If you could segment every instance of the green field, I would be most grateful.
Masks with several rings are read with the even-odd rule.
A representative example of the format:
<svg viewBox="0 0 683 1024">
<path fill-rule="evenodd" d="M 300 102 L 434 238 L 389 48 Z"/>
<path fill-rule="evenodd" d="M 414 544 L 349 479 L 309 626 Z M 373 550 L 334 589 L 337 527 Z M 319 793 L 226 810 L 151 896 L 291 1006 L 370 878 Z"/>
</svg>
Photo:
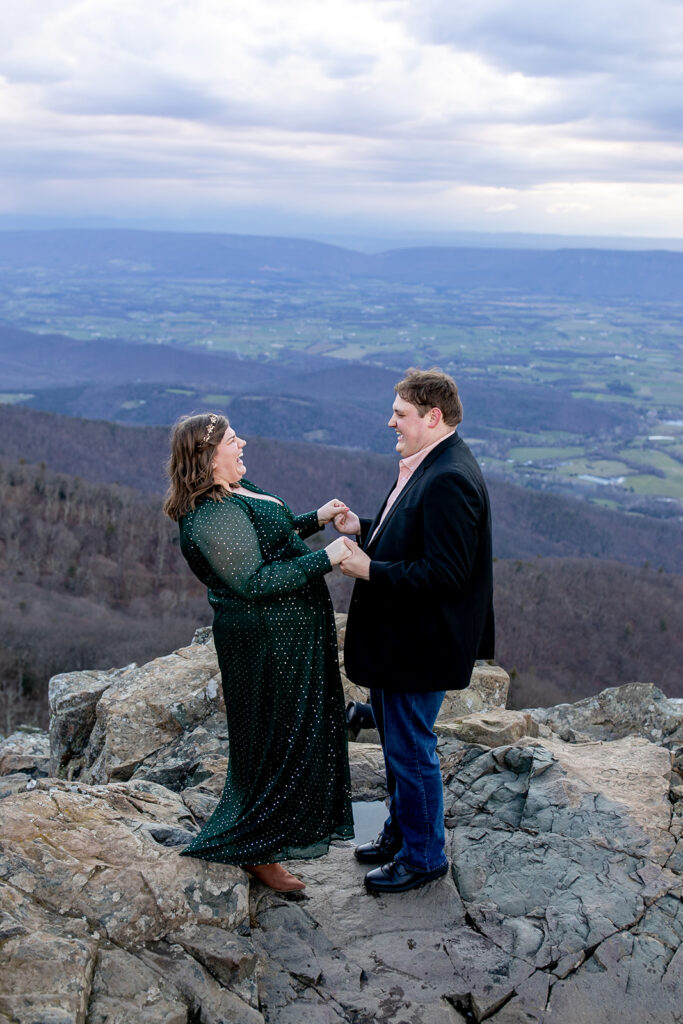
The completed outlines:
<svg viewBox="0 0 683 1024">
<path fill-rule="evenodd" d="M 26 401 L 34 397 L 34 395 L 29 393 L 22 393 L 18 392 L 4 393 L 0 393 L 0 404 L 18 404 Z"/>
<path fill-rule="evenodd" d="M 657 470 L 659 470 L 667 476 L 675 478 L 679 477 L 683 479 L 683 464 L 675 458 L 663 451 L 651 449 L 638 448 L 636 449 L 628 449 L 628 453 L 641 464 L 644 463 Z M 626 450 L 623 454 L 627 455 Z"/>
<path fill-rule="evenodd" d="M 658 310 L 622 305 L 607 306 L 539 298 L 509 300 L 477 298 L 461 293 L 370 280 L 313 287 L 300 284 L 259 286 L 229 281 L 149 281 L 127 278 L 97 284 L 70 280 L 52 288 L 17 289 L 8 280 L 0 285 L 0 307 L 3 319 L 39 332 L 59 332 L 78 339 L 120 338 L 128 341 L 171 344 L 240 353 L 245 356 L 278 356 L 284 349 L 325 353 L 347 361 L 373 357 L 382 363 L 387 353 L 403 353 L 414 361 L 447 363 L 460 373 L 484 372 L 498 379 L 520 380 L 560 387 L 568 394 L 598 402 L 636 403 L 651 408 L 664 404 L 680 408 L 683 389 L 683 369 L 680 358 L 681 310 L 675 306 Z"/>
<path fill-rule="evenodd" d="M 560 471 L 565 475 L 575 475 L 584 474 L 604 478 L 609 478 L 623 476 L 629 474 L 629 468 L 626 463 L 614 460 L 608 460 L 604 459 L 600 460 L 577 459 L 563 464 Z"/>
<path fill-rule="evenodd" d="M 583 454 L 583 448 L 579 446 L 568 446 L 566 447 L 514 447 L 509 449 L 508 456 L 518 461 L 523 461 L 530 460 L 534 462 L 557 461 L 555 460 L 569 459 L 575 456 Z"/>
<path fill-rule="evenodd" d="M 627 482 L 628 487 L 632 489 L 634 493 L 651 497 L 664 497 L 683 501 L 683 478 L 669 479 L 645 474 L 629 476 Z"/>
<path fill-rule="evenodd" d="M 604 453 L 611 446 L 611 457 L 592 457 L 588 445 L 547 444 L 498 446 L 504 455 L 490 456 L 490 444 L 483 440 L 474 445 L 475 454 L 482 459 L 488 471 L 500 473 L 529 482 L 542 479 L 547 485 L 561 487 L 563 483 L 581 482 L 582 486 L 590 485 L 590 481 L 581 477 L 597 478 L 609 486 L 610 498 L 600 496 L 599 488 L 590 500 L 610 508 L 629 507 L 634 497 L 683 501 L 683 444 L 678 444 L 675 439 L 671 442 L 651 442 L 644 438 L 640 438 L 626 446 L 601 444 Z M 542 440 L 544 435 L 536 435 L 538 440 Z M 654 472 L 647 472 L 646 467 L 651 467 Z"/>
<path fill-rule="evenodd" d="M 583 421 L 555 420 L 555 428 L 536 417 L 534 431 L 494 425 L 473 444 L 487 469 L 536 486 L 576 487 L 593 500 L 631 506 L 632 495 L 680 499 L 683 474 L 683 426 L 667 425 L 669 421 L 683 421 L 683 303 L 596 302 L 533 296 L 506 296 L 367 279 L 318 282 L 163 279 L 113 272 L 109 278 L 67 276 L 51 279 L 4 276 L 0 281 L 0 319 L 24 329 L 95 341 L 116 337 L 129 342 L 173 345 L 275 360 L 326 356 L 347 364 L 362 361 L 391 368 L 440 365 L 462 382 L 473 380 L 509 389 L 514 401 L 533 403 L 537 392 L 564 401 L 573 397 L 585 412 L 587 402 L 605 417 L 622 415 L 618 428 L 602 427 L 589 435 Z M 233 395 L 168 387 L 168 396 L 187 395 L 206 405 L 228 406 Z M 608 479 L 625 476 L 624 484 L 603 495 L 577 479 L 583 474 Z M 0 394 L 0 401 L 25 401 L 28 395 Z M 674 441 L 648 441 L 659 434 L 673 435 Z M 134 409 L 142 400 L 130 400 L 121 409 Z"/>
</svg>

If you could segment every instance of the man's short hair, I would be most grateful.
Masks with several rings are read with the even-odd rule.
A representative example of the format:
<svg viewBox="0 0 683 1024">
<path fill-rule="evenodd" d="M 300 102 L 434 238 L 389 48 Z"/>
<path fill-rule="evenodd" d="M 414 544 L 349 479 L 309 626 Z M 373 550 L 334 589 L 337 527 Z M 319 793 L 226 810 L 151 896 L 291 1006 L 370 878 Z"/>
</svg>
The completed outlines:
<svg viewBox="0 0 683 1024">
<path fill-rule="evenodd" d="M 395 385 L 395 391 L 403 400 L 415 405 L 422 417 L 432 408 L 439 408 L 447 425 L 455 427 L 463 420 L 463 409 L 456 383 L 452 377 L 436 368 L 425 370 L 412 367 L 407 370 L 404 378 Z"/>
</svg>

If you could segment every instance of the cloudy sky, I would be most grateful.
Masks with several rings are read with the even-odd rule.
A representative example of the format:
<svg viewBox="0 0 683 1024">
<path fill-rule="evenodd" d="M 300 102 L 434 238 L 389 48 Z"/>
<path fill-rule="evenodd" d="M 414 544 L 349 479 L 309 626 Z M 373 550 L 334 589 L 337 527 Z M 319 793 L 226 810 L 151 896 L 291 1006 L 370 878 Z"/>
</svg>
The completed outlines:
<svg viewBox="0 0 683 1024">
<path fill-rule="evenodd" d="M 322 0 L 107 0 L 23 0 L 5 11 L 0 46 L 0 218 L 10 215 L 133 220 L 254 232 L 468 231 L 683 237 L 683 0 Z"/>
</svg>

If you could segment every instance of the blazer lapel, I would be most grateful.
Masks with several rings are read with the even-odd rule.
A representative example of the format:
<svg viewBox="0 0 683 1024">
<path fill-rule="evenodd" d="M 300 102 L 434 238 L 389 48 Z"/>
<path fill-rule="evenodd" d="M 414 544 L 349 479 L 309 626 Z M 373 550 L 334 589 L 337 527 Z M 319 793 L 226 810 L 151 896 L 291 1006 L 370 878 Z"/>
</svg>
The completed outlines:
<svg viewBox="0 0 683 1024">
<path fill-rule="evenodd" d="M 379 522 L 379 515 L 373 525 L 369 535 L 371 539 L 366 546 L 366 551 L 376 543 L 390 521 L 394 513 L 406 495 L 417 482 L 425 471 L 427 459 L 412 474 L 392 505 L 379 527 L 375 524 Z M 372 532 L 377 529 L 376 535 Z"/>
<path fill-rule="evenodd" d="M 365 547 L 366 552 L 377 543 L 396 510 L 406 495 L 414 486 L 445 448 L 457 443 L 462 443 L 457 433 L 447 439 L 447 443 L 440 444 L 430 453 L 411 475 L 384 519 L 378 527 L 386 503 L 396 484 L 392 488 L 387 495 L 370 529 Z"/>
<path fill-rule="evenodd" d="M 377 513 L 369 529 L 366 542 L 365 541 L 364 550 L 367 550 L 369 543 L 369 538 L 371 538 L 376 530 L 389 497 L 395 488 L 397 482 L 396 480 L 388 492 Z"/>
</svg>

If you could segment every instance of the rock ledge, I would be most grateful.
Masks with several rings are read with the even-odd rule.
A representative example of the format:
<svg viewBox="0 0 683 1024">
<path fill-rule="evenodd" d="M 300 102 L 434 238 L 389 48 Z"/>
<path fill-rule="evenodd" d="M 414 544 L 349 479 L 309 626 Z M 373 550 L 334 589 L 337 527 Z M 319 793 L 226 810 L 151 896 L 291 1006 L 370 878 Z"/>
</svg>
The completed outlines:
<svg viewBox="0 0 683 1024">
<path fill-rule="evenodd" d="M 239 869 L 178 857 L 178 850 L 209 816 L 221 792 L 229 750 L 214 648 L 205 632 L 190 646 L 143 667 L 63 675 L 51 681 L 51 735 L 18 732 L 0 743 L 0 962 L 0 1019 L 27 1024 L 367 1024 L 456 1024 L 471 1020 L 510 1024 L 618 1024 L 633 1020 L 670 1024 L 680 1020 L 680 993 L 683 989 L 683 706 L 645 683 L 616 687 L 574 705 L 514 712 L 504 709 L 507 675 L 495 666 L 477 666 L 470 689 L 451 696 L 438 725 L 451 873 L 429 887 L 392 898 L 368 897 L 350 844 L 334 844 L 326 858 L 293 866 L 308 882 L 304 896 L 286 899 L 254 883 Z M 355 799 L 376 801 L 385 795 L 380 747 L 356 742 L 349 750 Z"/>
</svg>

